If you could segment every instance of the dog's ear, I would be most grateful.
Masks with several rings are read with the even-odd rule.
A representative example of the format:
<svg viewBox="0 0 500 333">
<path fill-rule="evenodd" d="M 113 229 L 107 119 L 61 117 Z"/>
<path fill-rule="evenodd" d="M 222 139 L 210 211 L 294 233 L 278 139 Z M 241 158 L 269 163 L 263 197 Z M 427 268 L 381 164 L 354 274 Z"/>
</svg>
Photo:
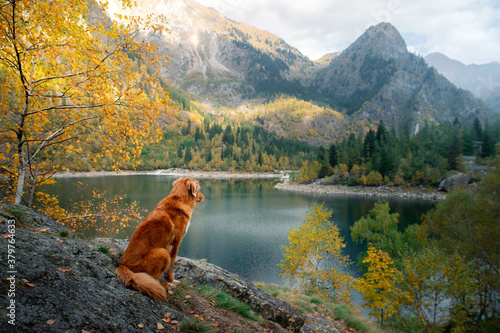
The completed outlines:
<svg viewBox="0 0 500 333">
<path fill-rule="evenodd" d="M 192 196 L 196 198 L 198 193 L 200 189 L 199 183 L 195 180 L 193 179 L 189 179 L 186 183 L 186 189 L 190 192 Z"/>
</svg>

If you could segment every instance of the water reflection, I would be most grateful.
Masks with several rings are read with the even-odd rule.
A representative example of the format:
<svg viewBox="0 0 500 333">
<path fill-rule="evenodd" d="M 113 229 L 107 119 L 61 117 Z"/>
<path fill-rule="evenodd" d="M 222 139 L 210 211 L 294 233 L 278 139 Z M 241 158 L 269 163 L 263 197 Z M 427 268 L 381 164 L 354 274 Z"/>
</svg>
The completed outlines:
<svg viewBox="0 0 500 333">
<path fill-rule="evenodd" d="M 203 259 L 240 275 L 252 281 L 283 284 L 283 279 L 278 276 L 280 271 L 277 265 L 283 256 L 283 245 L 287 244 L 287 237 L 290 229 L 305 221 L 305 214 L 315 202 L 320 202 L 333 211 L 332 221 L 337 224 L 346 242 L 346 252 L 354 262 L 362 247 L 352 242 L 350 236 L 350 226 L 372 208 L 377 199 L 343 196 L 332 196 L 278 191 L 274 189 L 275 181 L 261 180 L 200 180 L 201 190 L 205 197 L 204 202 L 198 204 L 193 214 L 190 228 L 179 249 L 179 255 L 197 259 Z M 73 193 L 77 181 L 88 184 L 88 193 L 94 188 L 106 190 L 109 195 L 120 194 L 127 194 L 127 202 L 138 201 L 141 207 L 150 211 L 155 208 L 158 202 L 170 192 L 174 178 L 166 176 L 153 175 L 117 176 L 60 179 L 55 187 L 51 188 L 50 192 L 60 194 L 62 205 Z M 401 199 L 389 201 L 392 211 L 399 212 L 401 226 L 420 222 L 420 215 L 434 206 L 433 202 Z"/>
</svg>

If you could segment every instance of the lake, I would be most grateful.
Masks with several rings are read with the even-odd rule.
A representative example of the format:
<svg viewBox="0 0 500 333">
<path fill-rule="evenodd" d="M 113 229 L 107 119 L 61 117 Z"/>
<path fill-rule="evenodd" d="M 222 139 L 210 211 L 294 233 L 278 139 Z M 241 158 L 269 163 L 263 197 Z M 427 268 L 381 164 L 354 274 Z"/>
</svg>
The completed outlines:
<svg viewBox="0 0 500 333">
<path fill-rule="evenodd" d="M 346 244 L 346 253 L 354 261 L 363 247 L 352 242 L 350 235 L 350 227 L 361 217 L 369 213 L 377 199 L 364 197 L 324 195 L 279 191 L 273 187 L 278 181 L 264 180 L 210 180 L 200 179 L 201 191 L 205 196 L 205 200 L 198 204 L 193 214 L 189 230 L 182 242 L 178 255 L 196 259 L 205 259 L 209 262 L 242 276 L 249 280 L 284 285 L 284 280 L 279 276 L 280 270 L 277 266 L 281 261 L 290 228 L 295 227 L 305 221 L 305 214 L 314 203 L 324 203 L 325 207 L 333 211 L 332 221 L 338 226 Z M 59 178 L 56 185 L 47 190 L 52 194 L 59 194 L 61 205 L 65 207 L 68 199 L 74 195 L 77 181 L 88 185 L 87 193 L 96 188 L 107 192 L 110 196 L 116 194 L 127 194 L 126 202 L 139 201 L 140 207 L 152 211 L 159 201 L 170 192 L 175 177 L 160 175 L 115 176 Z M 434 201 L 395 199 L 389 201 L 391 212 L 399 213 L 401 227 L 421 222 L 421 215 L 435 206 Z M 354 264 L 351 270 L 353 276 L 357 274 Z"/>
</svg>

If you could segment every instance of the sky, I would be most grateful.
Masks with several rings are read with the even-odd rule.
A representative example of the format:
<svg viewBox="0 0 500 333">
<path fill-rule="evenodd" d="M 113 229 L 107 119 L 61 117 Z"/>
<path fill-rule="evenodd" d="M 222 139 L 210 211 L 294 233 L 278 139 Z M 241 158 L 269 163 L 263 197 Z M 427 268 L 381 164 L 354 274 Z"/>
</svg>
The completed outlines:
<svg viewBox="0 0 500 333">
<path fill-rule="evenodd" d="M 316 60 L 325 54 L 344 50 L 358 38 L 368 27 L 383 22 L 389 22 L 401 33 L 410 51 L 423 56 L 433 52 L 440 52 L 453 59 L 459 60 L 465 64 L 483 64 L 495 61 L 500 62 L 500 0 L 338 0 L 195 0 L 204 6 L 214 8 L 224 16 L 235 21 L 251 25 L 259 29 L 266 30 L 283 39 L 311 59 Z"/>
</svg>

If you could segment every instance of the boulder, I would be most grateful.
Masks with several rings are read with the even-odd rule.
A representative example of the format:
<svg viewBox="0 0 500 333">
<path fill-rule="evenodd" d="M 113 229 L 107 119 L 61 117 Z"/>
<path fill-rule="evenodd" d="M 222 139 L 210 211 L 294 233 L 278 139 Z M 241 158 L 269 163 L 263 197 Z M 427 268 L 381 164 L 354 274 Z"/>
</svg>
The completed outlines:
<svg viewBox="0 0 500 333">
<path fill-rule="evenodd" d="M 453 175 L 445 178 L 441 181 L 438 187 L 439 192 L 440 191 L 449 191 L 453 190 L 457 188 L 464 187 L 469 183 L 470 179 L 469 175 L 467 174 L 461 173 L 457 173 Z"/>
</svg>

